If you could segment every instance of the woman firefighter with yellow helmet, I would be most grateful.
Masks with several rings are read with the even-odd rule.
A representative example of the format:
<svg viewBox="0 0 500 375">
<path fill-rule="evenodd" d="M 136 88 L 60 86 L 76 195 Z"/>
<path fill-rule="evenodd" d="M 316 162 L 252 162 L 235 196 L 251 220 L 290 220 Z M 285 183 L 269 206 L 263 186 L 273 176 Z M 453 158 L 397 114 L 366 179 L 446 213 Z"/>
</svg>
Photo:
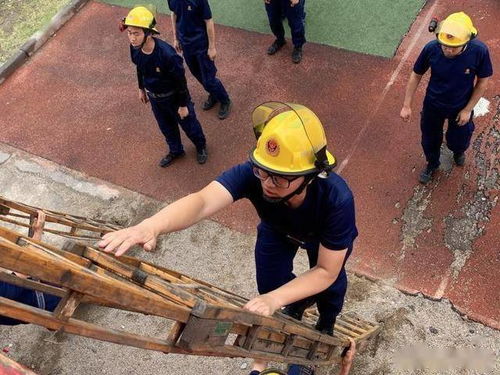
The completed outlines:
<svg viewBox="0 0 500 375">
<path fill-rule="evenodd" d="M 473 117 L 473 109 L 485 91 L 488 80 L 493 73 L 492 66 L 487 46 L 476 39 L 477 31 L 468 15 L 463 12 L 458 12 L 450 15 L 435 28 L 430 26 L 429 31 L 436 31 L 436 39 L 428 43 L 421 52 L 414 65 L 407 87 L 403 105 L 400 115 L 403 120 L 409 121 L 412 113 L 411 106 L 416 89 L 424 73 L 430 68 L 431 74 L 425 97 L 421 114 L 421 127 L 422 135 L 421 142 L 427 163 L 420 175 L 419 181 L 424 184 L 429 182 L 440 164 L 440 150 L 443 138 L 443 129 L 445 120 L 449 121 L 446 134 L 447 147 L 453 152 L 454 163 L 458 166 L 463 166 L 465 162 L 465 151 L 468 149 L 474 128 Z"/>
<path fill-rule="evenodd" d="M 210 216 L 239 199 L 246 198 L 253 204 L 261 220 L 258 226 L 255 253 L 256 272 L 259 295 L 248 302 L 245 308 L 260 315 L 271 315 L 278 309 L 297 319 L 301 319 L 305 309 L 316 302 L 320 316 L 315 328 L 324 333 L 332 334 L 336 317 L 342 308 L 347 285 L 345 263 L 351 253 L 354 241 L 357 236 L 353 195 L 343 179 L 331 171 L 335 164 L 335 159 L 327 149 L 326 137 L 321 122 L 311 110 L 302 105 L 268 102 L 257 107 L 252 114 L 257 144 L 250 153 L 249 160 L 226 171 L 200 191 L 189 195 L 169 205 L 156 214 L 135 226 L 107 234 L 98 245 L 106 251 L 122 255 L 132 246 L 138 244 L 149 251 L 155 247 L 158 235 L 184 229 Z M 293 272 L 293 260 L 300 246 L 307 252 L 310 266 L 309 270 L 297 276 Z M 266 363 L 255 363 L 252 375 L 264 370 Z M 299 366 L 293 365 L 290 371 L 299 370 Z"/>
</svg>

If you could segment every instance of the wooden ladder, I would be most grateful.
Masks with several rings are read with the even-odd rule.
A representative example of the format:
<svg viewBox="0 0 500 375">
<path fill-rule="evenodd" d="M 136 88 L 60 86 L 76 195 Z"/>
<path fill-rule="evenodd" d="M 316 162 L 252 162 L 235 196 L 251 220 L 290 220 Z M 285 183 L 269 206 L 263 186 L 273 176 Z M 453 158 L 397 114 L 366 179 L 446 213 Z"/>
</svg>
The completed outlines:
<svg viewBox="0 0 500 375">
<path fill-rule="evenodd" d="M 31 280 L 0 271 L 0 280 L 63 298 L 53 313 L 0 297 L 0 314 L 51 329 L 124 345 L 170 353 L 226 357 L 245 357 L 282 362 L 313 365 L 325 365 L 340 361 L 340 353 L 349 344 L 348 337 L 353 337 L 360 345 L 377 334 L 379 326 L 350 315 L 337 318 L 334 336 L 325 335 L 313 329 L 314 312 L 305 313 L 305 322 L 298 321 L 279 312 L 270 317 L 259 316 L 241 308 L 248 300 L 240 296 L 183 274 L 128 256 L 114 257 L 82 242 L 69 241 L 62 247 L 53 246 L 0 226 L 0 267 L 32 276 Z M 151 337 L 131 332 L 109 328 L 74 318 L 73 315 L 80 303 L 92 304 L 157 316 L 168 320 L 172 323 L 164 338 Z M 101 233 L 112 226 L 92 220 L 90 226 L 94 227 L 93 233 Z M 78 227 L 86 226 L 88 222 L 79 217 Z M 27 210 L 35 208 L 22 205 L 14 207 Z M 75 225 L 71 219 L 63 225 Z M 3 203 L 1 204 L 12 209 L 14 205 Z M 68 237 L 68 231 L 63 231 L 63 236 Z"/>
</svg>

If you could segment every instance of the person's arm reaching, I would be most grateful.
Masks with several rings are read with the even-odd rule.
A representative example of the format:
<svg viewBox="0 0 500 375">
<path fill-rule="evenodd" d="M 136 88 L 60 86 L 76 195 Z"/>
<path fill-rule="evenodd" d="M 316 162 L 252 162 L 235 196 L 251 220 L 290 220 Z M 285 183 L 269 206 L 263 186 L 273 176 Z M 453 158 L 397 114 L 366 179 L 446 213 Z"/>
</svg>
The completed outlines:
<svg viewBox="0 0 500 375">
<path fill-rule="evenodd" d="M 248 310 L 259 314 L 268 316 L 273 314 L 278 309 L 289 304 L 321 292 L 329 287 L 337 278 L 342 268 L 347 249 L 341 250 L 330 250 L 320 245 L 317 265 L 274 291 L 264 294 L 254 298 L 243 307 Z"/>
<path fill-rule="evenodd" d="M 350 344 L 350 346 L 346 354 L 342 359 L 341 363 L 341 367 L 340 371 L 338 375 L 348 375 L 350 371 L 354 357 L 356 353 L 356 345 L 355 341 L 351 338 L 349 338 Z"/>
<path fill-rule="evenodd" d="M 203 189 L 197 192 L 180 199 L 164 208 L 156 214 L 151 217 L 146 219 L 137 225 L 104 235 L 103 240 L 99 242 L 99 246 L 106 252 L 113 252 L 118 256 L 123 254 L 134 245 L 142 245 L 145 250 L 151 251 L 155 248 L 158 235 L 176 231 L 187 228 L 201 220 L 210 216 L 233 202 L 233 196 L 220 183 L 213 181 Z"/>
</svg>

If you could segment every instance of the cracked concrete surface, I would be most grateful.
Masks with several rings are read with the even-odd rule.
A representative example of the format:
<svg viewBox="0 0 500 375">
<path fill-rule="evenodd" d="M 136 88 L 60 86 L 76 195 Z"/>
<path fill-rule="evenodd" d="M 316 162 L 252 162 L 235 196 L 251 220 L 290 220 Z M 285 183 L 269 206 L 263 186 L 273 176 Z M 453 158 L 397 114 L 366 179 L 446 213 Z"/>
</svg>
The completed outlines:
<svg viewBox="0 0 500 375">
<path fill-rule="evenodd" d="M 356 358 L 351 375 L 414 374 L 493 374 L 500 372 L 499 353 L 500 332 L 478 323 L 469 321 L 457 312 L 447 300 L 433 301 L 420 295 L 414 296 L 406 295 L 389 285 L 350 275 L 350 283 L 344 308 L 345 312 L 354 312 L 366 319 L 379 322 L 382 326 L 381 336 Z M 10 346 L 9 356 L 43 375 L 88 374 L 176 374 L 181 375 L 194 373 L 244 375 L 249 373 L 250 359 L 228 359 L 167 355 L 49 331 L 33 325 L 21 325 L 14 327 L 0 327 L 0 347 Z M 136 222 L 158 210 L 162 204 L 147 197 L 84 175 L 0 144 L 0 154 L 10 155 L 0 166 L 0 194 L 32 204 L 91 217 L 97 217 L 126 225 Z M 159 242 L 159 249 L 154 253 L 139 252 L 135 254 L 147 260 L 191 275 L 248 297 L 255 295 L 253 255 L 254 236 L 239 233 L 212 221 L 207 220 L 190 229 L 163 237 Z M 169 325 L 164 319 L 91 306 L 82 306 L 76 311 L 79 318 L 112 327 L 124 328 L 128 331 L 164 337 Z M 474 365 L 475 371 L 460 363 L 447 367 L 446 362 L 438 359 L 439 371 L 431 370 L 423 359 L 414 358 L 409 365 L 417 367 L 414 371 L 408 369 L 409 363 L 404 361 L 406 351 L 420 346 L 434 352 L 452 346 L 464 354 L 468 348 L 484 355 L 484 362 Z M 306 254 L 299 254 L 296 264 L 299 271 L 307 269 Z M 318 368 L 318 375 L 335 375 L 337 368 Z M 429 198 L 421 189 L 418 196 L 420 203 Z M 421 215 L 422 223 L 412 233 L 428 226 Z"/>
<path fill-rule="evenodd" d="M 489 221 L 492 209 L 497 205 L 500 184 L 499 173 L 500 161 L 498 157 L 500 149 L 500 133 L 498 129 L 500 114 L 500 96 L 494 97 L 496 104 L 496 111 L 491 124 L 484 129 L 476 138 L 472 147 L 474 154 L 474 164 L 477 170 L 477 175 L 471 187 L 464 187 L 464 191 L 471 190 L 472 197 L 467 201 L 463 202 L 460 208 L 445 217 L 445 245 L 453 252 L 454 260 L 451 266 L 454 278 L 456 278 L 473 251 L 473 242 L 484 233 L 485 224 Z M 460 197 L 467 193 L 461 192 Z"/>
</svg>

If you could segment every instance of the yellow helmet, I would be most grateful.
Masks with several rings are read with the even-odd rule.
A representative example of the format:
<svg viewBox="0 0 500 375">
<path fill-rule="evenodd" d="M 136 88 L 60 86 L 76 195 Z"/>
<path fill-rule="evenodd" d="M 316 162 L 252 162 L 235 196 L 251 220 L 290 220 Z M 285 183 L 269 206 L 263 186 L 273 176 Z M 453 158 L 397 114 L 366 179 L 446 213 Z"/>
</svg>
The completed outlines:
<svg viewBox="0 0 500 375">
<path fill-rule="evenodd" d="M 123 29 L 129 26 L 142 28 L 153 32 L 159 34 L 158 30 L 155 28 L 156 22 L 153 7 L 141 6 L 136 6 L 128 13 L 127 17 L 123 19 Z"/>
<path fill-rule="evenodd" d="M 281 370 L 273 368 L 269 368 L 259 373 L 261 374 L 258 375 L 286 375 L 286 373 Z"/>
<path fill-rule="evenodd" d="M 317 116 L 309 109 L 303 105 L 277 102 L 267 102 L 254 109 L 252 116 L 257 143 L 250 155 L 251 161 L 259 167 L 273 173 L 287 175 L 305 175 L 315 173 L 327 172 L 335 166 L 336 162 L 332 154 L 326 150 L 327 142 L 323 127 Z"/>
<path fill-rule="evenodd" d="M 440 24 L 437 34 L 437 38 L 440 44 L 450 47 L 459 47 L 464 45 L 467 43 L 477 35 L 477 31 L 468 15 L 463 12 L 458 12 L 450 15 Z"/>
</svg>

